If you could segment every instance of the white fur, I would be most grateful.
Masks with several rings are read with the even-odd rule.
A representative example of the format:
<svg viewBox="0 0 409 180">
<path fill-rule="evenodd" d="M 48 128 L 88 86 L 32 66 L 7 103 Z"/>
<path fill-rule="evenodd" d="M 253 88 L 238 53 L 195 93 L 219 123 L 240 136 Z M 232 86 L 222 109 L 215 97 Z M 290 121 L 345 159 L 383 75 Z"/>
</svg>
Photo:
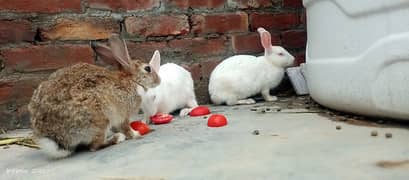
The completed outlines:
<svg viewBox="0 0 409 180">
<path fill-rule="evenodd" d="M 133 139 L 139 138 L 143 136 L 138 132 L 140 131 L 136 131 L 131 128 L 132 136 Z"/>
<path fill-rule="evenodd" d="M 157 113 L 170 113 L 176 110 L 183 108 L 180 114 L 181 116 L 186 115 L 190 112 L 191 109 L 197 106 L 197 102 L 195 97 L 193 80 L 190 73 L 182 67 L 172 63 L 168 63 L 160 66 L 158 74 L 161 80 L 161 82 L 156 88 L 148 89 L 144 96 L 142 96 L 142 108 L 144 112 L 145 116 L 145 120 L 149 122 L 149 117 Z"/>
<path fill-rule="evenodd" d="M 117 144 L 126 140 L 126 136 L 122 133 L 115 133 L 113 136 L 117 138 L 115 143 Z"/>
<path fill-rule="evenodd" d="M 277 97 L 269 95 L 269 91 L 280 83 L 284 75 L 284 68 L 293 64 L 294 58 L 292 55 L 283 48 L 279 46 L 272 46 L 270 34 L 262 28 L 257 29 L 260 34 L 263 47 L 265 48 L 265 55 L 257 57 L 249 55 L 238 55 L 227 58 L 217 66 L 211 74 L 209 84 L 209 92 L 211 100 L 215 104 L 219 104 L 226 103 L 227 105 L 244 104 L 251 104 L 256 102 L 248 97 L 261 93 L 266 101 L 273 101 L 277 100 Z"/>
<path fill-rule="evenodd" d="M 37 142 L 41 148 L 41 151 L 47 155 L 48 155 L 53 158 L 63 158 L 69 156 L 72 152 L 68 150 L 62 149 L 60 148 L 56 142 L 48 138 L 39 138 Z"/>
</svg>

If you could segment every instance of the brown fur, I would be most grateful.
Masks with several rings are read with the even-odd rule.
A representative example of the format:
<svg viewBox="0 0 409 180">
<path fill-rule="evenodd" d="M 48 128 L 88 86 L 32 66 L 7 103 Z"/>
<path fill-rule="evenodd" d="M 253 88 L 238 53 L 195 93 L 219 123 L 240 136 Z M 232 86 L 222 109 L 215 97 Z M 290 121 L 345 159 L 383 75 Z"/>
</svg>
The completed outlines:
<svg viewBox="0 0 409 180">
<path fill-rule="evenodd" d="M 41 83 L 35 91 L 29 104 L 29 110 L 31 114 L 31 121 L 34 134 L 37 138 L 46 137 L 55 141 L 61 148 L 72 151 L 80 144 L 90 145 L 91 150 L 96 150 L 114 143 L 116 136 L 109 140 L 107 138 L 109 130 L 116 129 L 126 135 L 127 139 L 132 138 L 132 133 L 129 124 L 129 118 L 131 114 L 139 111 L 141 99 L 137 92 L 137 86 L 148 88 L 154 87 L 159 84 L 160 80 L 158 76 L 155 72 L 148 73 L 142 68 L 149 65 L 137 60 L 131 61 L 127 71 L 110 71 L 104 68 L 85 63 L 81 63 L 68 67 L 60 69 L 50 75 L 49 79 Z"/>
</svg>

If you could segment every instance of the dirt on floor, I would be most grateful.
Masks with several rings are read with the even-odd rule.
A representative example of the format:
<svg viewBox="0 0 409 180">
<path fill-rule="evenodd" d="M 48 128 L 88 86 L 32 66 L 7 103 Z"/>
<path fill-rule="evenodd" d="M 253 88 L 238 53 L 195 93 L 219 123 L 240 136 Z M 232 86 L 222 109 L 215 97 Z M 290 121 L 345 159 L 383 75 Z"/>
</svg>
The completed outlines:
<svg viewBox="0 0 409 180">
<path fill-rule="evenodd" d="M 322 116 L 326 117 L 333 121 L 342 122 L 354 125 L 361 126 L 377 127 L 382 128 L 391 127 L 404 128 L 409 129 L 409 122 L 390 119 L 384 118 L 363 116 L 344 112 L 342 112 L 327 108 L 317 103 L 309 96 L 298 96 L 282 94 L 277 96 L 279 100 L 275 102 L 266 102 L 259 104 L 253 106 L 252 111 L 259 111 L 263 113 L 271 111 L 279 111 L 289 113 L 317 113 Z M 263 102 L 262 98 L 256 96 L 256 100 Z"/>
</svg>

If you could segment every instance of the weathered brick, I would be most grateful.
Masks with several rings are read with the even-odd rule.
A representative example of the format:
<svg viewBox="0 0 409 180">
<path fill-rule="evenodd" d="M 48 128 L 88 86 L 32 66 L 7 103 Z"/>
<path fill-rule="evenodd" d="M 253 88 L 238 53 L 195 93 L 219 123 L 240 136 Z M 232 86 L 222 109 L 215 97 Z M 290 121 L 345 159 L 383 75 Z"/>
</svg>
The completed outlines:
<svg viewBox="0 0 409 180">
<path fill-rule="evenodd" d="M 0 11 L 8 11 L 17 12 L 30 13 L 34 12 L 41 13 L 48 13 L 71 12 L 81 12 L 82 8 L 81 7 L 81 0 L 66 0 L 62 2 L 61 0 L 35 0 L 37 1 L 29 0 L 0 0 Z"/>
<path fill-rule="evenodd" d="M 132 35 L 145 36 L 158 36 L 179 35 L 183 35 L 189 33 L 189 26 L 188 17 L 185 15 L 162 15 L 158 16 L 153 16 L 131 17 L 127 17 L 125 20 L 125 24 L 127 32 Z"/>
<path fill-rule="evenodd" d="M 264 51 L 264 48 L 262 47 L 260 37 L 258 33 L 251 33 L 253 34 L 241 35 L 233 35 L 232 38 L 232 44 L 234 53 L 242 54 L 245 53 L 260 53 Z M 278 44 L 280 44 L 280 38 L 277 34 L 272 34 L 271 36 L 271 40 L 273 45 Z"/>
<path fill-rule="evenodd" d="M 38 85 L 38 84 L 44 80 L 48 77 L 48 74 L 26 74 L 21 76 L 21 75 L 15 76 L 17 75 L 12 75 L 9 77 L 4 77 L 0 79 L 0 104 L 2 104 L 7 103 L 12 101 L 17 102 L 28 102 L 28 101 L 31 97 L 34 90 Z"/>
<path fill-rule="evenodd" d="M 127 46 L 131 57 L 133 59 L 137 59 L 141 60 L 145 62 L 149 62 L 155 50 L 159 50 L 161 54 L 161 56 L 166 57 L 164 56 L 163 56 L 166 51 L 167 44 L 165 43 L 167 42 L 143 42 L 139 43 L 131 42 L 127 42 Z"/>
<path fill-rule="evenodd" d="M 13 86 L 9 83 L 2 82 L 1 84 L 0 82 L 0 104 L 8 101 L 12 96 L 13 90 Z"/>
<path fill-rule="evenodd" d="M 214 69 L 222 60 L 220 59 L 218 60 L 214 60 L 208 61 L 210 60 L 201 63 L 202 67 L 201 68 L 202 77 L 206 77 L 206 78 L 210 77 L 211 74 Z"/>
<path fill-rule="evenodd" d="M 297 66 L 301 64 L 301 63 L 305 63 L 305 52 L 298 52 L 300 53 L 295 53 L 294 55 L 295 57 L 294 64 Z"/>
<path fill-rule="evenodd" d="M 94 63 L 94 54 L 92 49 L 87 45 L 31 45 L 33 46 L 5 49 L 3 49 L 0 53 L 4 58 L 5 69 L 8 69 L 18 71 L 29 72 L 45 70 L 51 70 L 63 67 L 74 64 L 80 62 Z"/>
<path fill-rule="evenodd" d="M 290 8 L 303 8 L 303 5 L 302 0 L 283 0 L 283 7 Z"/>
<path fill-rule="evenodd" d="M 105 9 L 115 11 L 140 10 L 149 10 L 160 6 L 160 0 L 89 0 L 89 7 L 92 8 L 101 9 Z"/>
<path fill-rule="evenodd" d="M 271 0 L 236 0 L 228 0 L 228 6 L 230 7 L 244 9 L 253 8 L 270 7 L 273 5 Z"/>
<path fill-rule="evenodd" d="M 169 42 L 169 47 L 173 52 L 181 54 L 186 54 L 191 55 L 194 57 L 201 57 L 215 55 L 219 55 L 224 53 L 228 50 L 227 49 L 225 44 L 226 40 L 225 38 L 212 39 L 198 38 L 195 38 L 191 39 L 186 39 L 174 40 Z"/>
<path fill-rule="evenodd" d="M 247 13 L 243 12 L 237 12 L 235 13 L 210 14 L 206 14 L 196 15 L 192 16 L 193 26 L 192 28 L 194 33 L 200 34 L 203 33 L 219 33 L 240 32 L 244 32 L 248 30 L 248 17 Z"/>
<path fill-rule="evenodd" d="M 207 60 L 203 62 L 198 63 L 194 63 L 187 68 L 187 70 L 191 73 L 193 80 L 201 80 L 204 78 L 209 78 L 211 73 L 214 69 L 222 60 L 220 57 L 216 59 Z"/>
<path fill-rule="evenodd" d="M 106 39 L 110 37 L 112 33 L 118 33 L 120 28 L 119 23 L 114 20 L 115 19 L 109 18 L 85 17 L 87 18 L 61 18 L 57 19 L 55 23 L 50 26 L 40 28 L 40 33 L 42 40 L 91 40 Z"/>
<path fill-rule="evenodd" d="M 281 38 L 283 46 L 289 48 L 305 48 L 307 39 L 307 35 L 305 31 L 303 30 L 289 30 L 291 31 L 286 31 L 281 34 Z"/>
<path fill-rule="evenodd" d="M 195 63 L 191 65 L 186 68 L 191 74 L 193 80 L 196 81 L 200 80 L 201 74 L 201 65 L 199 63 Z"/>
<path fill-rule="evenodd" d="M 304 25 L 306 25 L 306 11 L 305 10 L 303 11 L 302 12 L 300 16 L 300 23 Z"/>
<path fill-rule="evenodd" d="M 194 8 L 216 8 L 223 7 L 225 0 L 209 0 L 205 1 L 201 0 L 167 0 L 167 3 L 172 6 L 175 6 L 181 9 Z"/>
<path fill-rule="evenodd" d="M 250 16 L 251 30 L 255 30 L 259 27 L 263 27 L 266 29 L 280 29 L 278 30 L 288 29 L 296 26 L 299 25 L 299 15 L 296 13 L 282 13 L 278 14 L 262 13 L 251 13 Z"/>
<path fill-rule="evenodd" d="M 34 41 L 35 33 L 35 31 L 33 27 L 32 28 L 32 23 L 26 20 L 13 20 L 15 21 L 0 20 L 0 44 L 3 43 L 11 43 L 25 41 Z"/>
</svg>

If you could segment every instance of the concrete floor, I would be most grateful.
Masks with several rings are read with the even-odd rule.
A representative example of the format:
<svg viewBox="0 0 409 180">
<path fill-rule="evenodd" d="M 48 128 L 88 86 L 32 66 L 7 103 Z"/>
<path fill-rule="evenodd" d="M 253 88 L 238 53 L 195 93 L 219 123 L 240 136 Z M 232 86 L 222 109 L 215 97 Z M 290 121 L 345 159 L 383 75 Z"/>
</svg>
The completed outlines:
<svg viewBox="0 0 409 180">
<path fill-rule="evenodd" d="M 252 106 L 242 106 L 230 107 L 220 106 L 211 108 L 214 113 L 221 113 L 226 115 L 229 121 L 227 126 L 219 128 L 208 128 L 203 117 L 177 119 L 170 124 L 151 126 L 155 131 L 137 140 L 130 140 L 114 146 L 95 152 L 81 152 L 63 160 L 51 160 L 42 154 L 38 150 L 14 145 L 7 149 L 0 148 L 0 179 L 184 179 L 188 180 L 197 179 L 304 179 L 346 179 L 369 180 L 382 179 L 405 180 L 409 179 L 409 130 L 404 128 L 387 128 L 358 126 L 332 121 L 325 117 L 305 109 L 284 109 L 279 112 L 262 113 L 250 111 Z M 378 136 L 373 138 L 370 134 L 374 130 L 378 131 Z M 385 138 L 386 131 L 393 134 L 393 138 Z M 253 130 L 259 130 L 259 135 L 252 135 Z M 341 130 L 335 130 L 337 125 L 341 126 Z"/>
</svg>

